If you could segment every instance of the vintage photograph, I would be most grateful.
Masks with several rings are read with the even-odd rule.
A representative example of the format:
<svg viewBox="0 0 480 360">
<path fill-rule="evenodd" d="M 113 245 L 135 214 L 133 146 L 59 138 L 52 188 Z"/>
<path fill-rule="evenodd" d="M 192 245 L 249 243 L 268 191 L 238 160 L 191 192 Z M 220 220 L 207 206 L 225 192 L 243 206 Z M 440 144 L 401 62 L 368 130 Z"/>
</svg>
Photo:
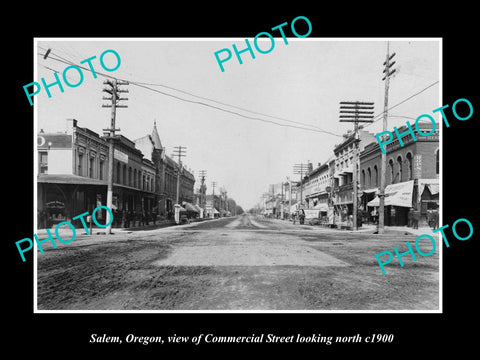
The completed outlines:
<svg viewBox="0 0 480 360">
<path fill-rule="evenodd" d="M 442 115 L 437 109 L 442 107 L 442 38 L 303 38 L 290 33 L 286 39 L 272 32 L 273 37 L 239 38 L 34 38 L 35 78 L 25 88 L 25 106 L 33 106 L 35 122 L 35 236 L 34 247 L 34 312 L 442 312 L 442 238 L 432 230 L 441 227 Z"/>
</svg>

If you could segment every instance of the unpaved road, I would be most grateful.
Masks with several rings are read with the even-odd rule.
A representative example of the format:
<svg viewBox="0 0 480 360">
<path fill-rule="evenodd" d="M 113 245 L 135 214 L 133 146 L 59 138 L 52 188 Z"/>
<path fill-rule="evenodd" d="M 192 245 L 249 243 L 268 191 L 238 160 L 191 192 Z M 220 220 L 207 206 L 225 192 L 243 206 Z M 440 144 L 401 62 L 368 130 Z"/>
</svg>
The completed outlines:
<svg viewBox="0 0 480 360">
<path fill-rule="evenodd" d="M 375 257 L 376 253 L 396 247 L 402 250 L 407 239 L 413 244 L 415 236 L 398 232 L 382 235 L 329 230 L 316 227 L 295 225 L 286 221 L 254 218 L 247 215 L 155 230 L 128 232 L 117 231 L 115 235 L 80 236 L 70 244 L 38 254 L 38 310 L 276 310 L 437 310 L 439 305 L 439 289 L 438 252 L 429 257 L 418 257 L 416 262 L 407 257 L 403 258 L 405 265 L 402 269 L 396 260 L 386 267 L 387 275 L 382 275 Z"/>
</svg>

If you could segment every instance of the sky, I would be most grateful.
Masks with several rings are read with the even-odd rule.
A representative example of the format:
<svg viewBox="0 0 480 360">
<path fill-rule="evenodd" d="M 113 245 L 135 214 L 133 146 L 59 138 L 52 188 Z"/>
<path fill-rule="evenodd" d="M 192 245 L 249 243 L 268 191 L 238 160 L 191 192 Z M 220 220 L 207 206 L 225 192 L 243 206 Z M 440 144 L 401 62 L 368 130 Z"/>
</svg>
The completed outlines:
<svg viewBox="0 0 480 360">
<path fill-rule="evenodd" d="M 213 53 L 227 47 L 233 54 L 232 43 L 240 50 L 246 47 L 245 38 L 190 38 L 67 39 L 36 38 L 36 77 L 31 81 L 54 83 L 53 71 L 58 71 L 59 78 L 69 64 L 57 60 L 78 63 L 93 56 L 92 65 L 97 72 L 131 82 L 122 88 L 130 90 L 123 103 L 129 107 L 117 109 L 116 122 L 119 133 L 132 140 L 151 134 L 155 120 L 161 140 L 168 156 L 173 155 L 173 148 L 180 145 L 187 148 L 183 164 L 192 170 L 198 181 L 199 170 L 206 170 L 207 193 L 211 193 L 213 181 L 246 210 L 253 207 L 268 190 L 268 185 L 299 176 L 293 174 L 293 164 L 312 162 L 315 166 L 332 158 L 334 146 L 342 142 L 342 134 L 353 128 L 353 123 L 339 123 L 339 101 L 367 101 L 375 103 L 374 115 L 383 112 L 385 88 L 382 72 L 389 40 L 390 53 L 395 52 L 396 73 L 390 80 L 389 108 L 388 128 L 399 127 L 409 120 L 412 124 L 420 114 L 429 114 L 441 122 L 438 114 L 432 114 L 432 110 L 441 106 L 441 43 L 440 39 L 362 39 L 288 38 L 288 46 L 280 36 L 271 52 L 262 55 L 253 47 L 255 59 L 247 52 L 241 54 L 243 65 L 234 56 L 223 64 L 225 71 L 221 71 Z M 111 109 L 102 107 L 106 77 L 100 75 L 95 79 L 90 72 L 83 70 L 84 79 L 77 88 L 64 85 L 63 94 L 56 85 L 50 88 L 51 99 L 43 89 L 35 97 L 36 131 L 65 132 L 67 119 L 76 118 L 80 127 L 86 127 L 100 134 L 109 126 Z M 117 70 L 109 72 L 100 67 L 100 54 L 111 49 L 119 54 L 121 62 Z M 364 128 L 374 134 L 382 131 L 382 115 L 372 124 Z M 68 70 L 66 79 L 73 84 L 80 81 L 76 70 Z M 104 56 L 105 66 L 113 68 L 117 63 L 111 52 Z M 262 49 L 270 48 L 270 40 L 258 41 Z M 51 49 L 48 57 L 43 59 L 46 49 Z"/>
</svg>

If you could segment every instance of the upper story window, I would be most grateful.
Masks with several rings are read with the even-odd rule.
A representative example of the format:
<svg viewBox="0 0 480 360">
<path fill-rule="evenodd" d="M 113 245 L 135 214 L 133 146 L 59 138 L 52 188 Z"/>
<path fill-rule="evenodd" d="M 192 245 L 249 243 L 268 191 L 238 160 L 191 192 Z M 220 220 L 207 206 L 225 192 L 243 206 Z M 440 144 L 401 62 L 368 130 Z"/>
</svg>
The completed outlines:
<svg viewBox="0 0 480 360">
<path fill-rule="evenodd" d="M 44 151 L 46 152 L 39 152 L 39 168 L 38 172 L 42 174 L 48 174 L 48 152 Z"/>
</svg>

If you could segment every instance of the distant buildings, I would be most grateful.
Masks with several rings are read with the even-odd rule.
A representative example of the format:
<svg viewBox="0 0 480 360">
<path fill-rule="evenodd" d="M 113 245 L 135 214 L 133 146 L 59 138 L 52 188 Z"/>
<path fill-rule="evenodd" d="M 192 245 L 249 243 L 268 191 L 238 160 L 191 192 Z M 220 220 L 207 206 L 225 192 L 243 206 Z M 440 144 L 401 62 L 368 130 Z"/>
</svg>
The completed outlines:
<svg viewBox="0 0 480 360">
<path fill-rule="evenodd" d="M 309 213 L 321 219 L 323 223 L 339 226 L 351 225 L 353 210 L 353 182 L 354 160 L 353 152 L 355 140 L 358 144 L 357 183 L 358 213 L 363 222 L 375 222 L 378 218 L 379 199 L 377 197 L 380 185 L 381 167 L 381 151 L 373 133 L 365 131 L 360 125 L 356 141 L 353 132 L 348 132 L 344 135 L 342 143 L 336 145 L 333 150 L 333 156 L 326 162 L 310 170 L 296 185 L 292 183 L 292 193 L 296 194 L 291 208 L 283 207 L 288 216 L 299 208 L 317 211 Z M 439 204 L 439 126 L 434 133 L 425 137 L 416 132 L 417 142 L 409 135 L 402 136 L 403 148 L 397 138 L 387 145 L 387 153 L 385 213 L 385 225 L 408 225 L 408 214 L 411 209 L 420 212 L 421 222 L 425 223 L 429 212 L 438 210 Z M 272 187 L 276 189 L 276 185 L 270 185 L 269 191 L 263 195 L 263 212 L 265 216 L 278 217 L 278 203 L 286 203 L 287 196 L 279 197 L 278 191 L 271 191 Z M 419 124 L 424 133 L 430 133 L 432 123 Z M 398 131 L 402 134 L 407 127 L 399 127 Z"/>
</svg>

